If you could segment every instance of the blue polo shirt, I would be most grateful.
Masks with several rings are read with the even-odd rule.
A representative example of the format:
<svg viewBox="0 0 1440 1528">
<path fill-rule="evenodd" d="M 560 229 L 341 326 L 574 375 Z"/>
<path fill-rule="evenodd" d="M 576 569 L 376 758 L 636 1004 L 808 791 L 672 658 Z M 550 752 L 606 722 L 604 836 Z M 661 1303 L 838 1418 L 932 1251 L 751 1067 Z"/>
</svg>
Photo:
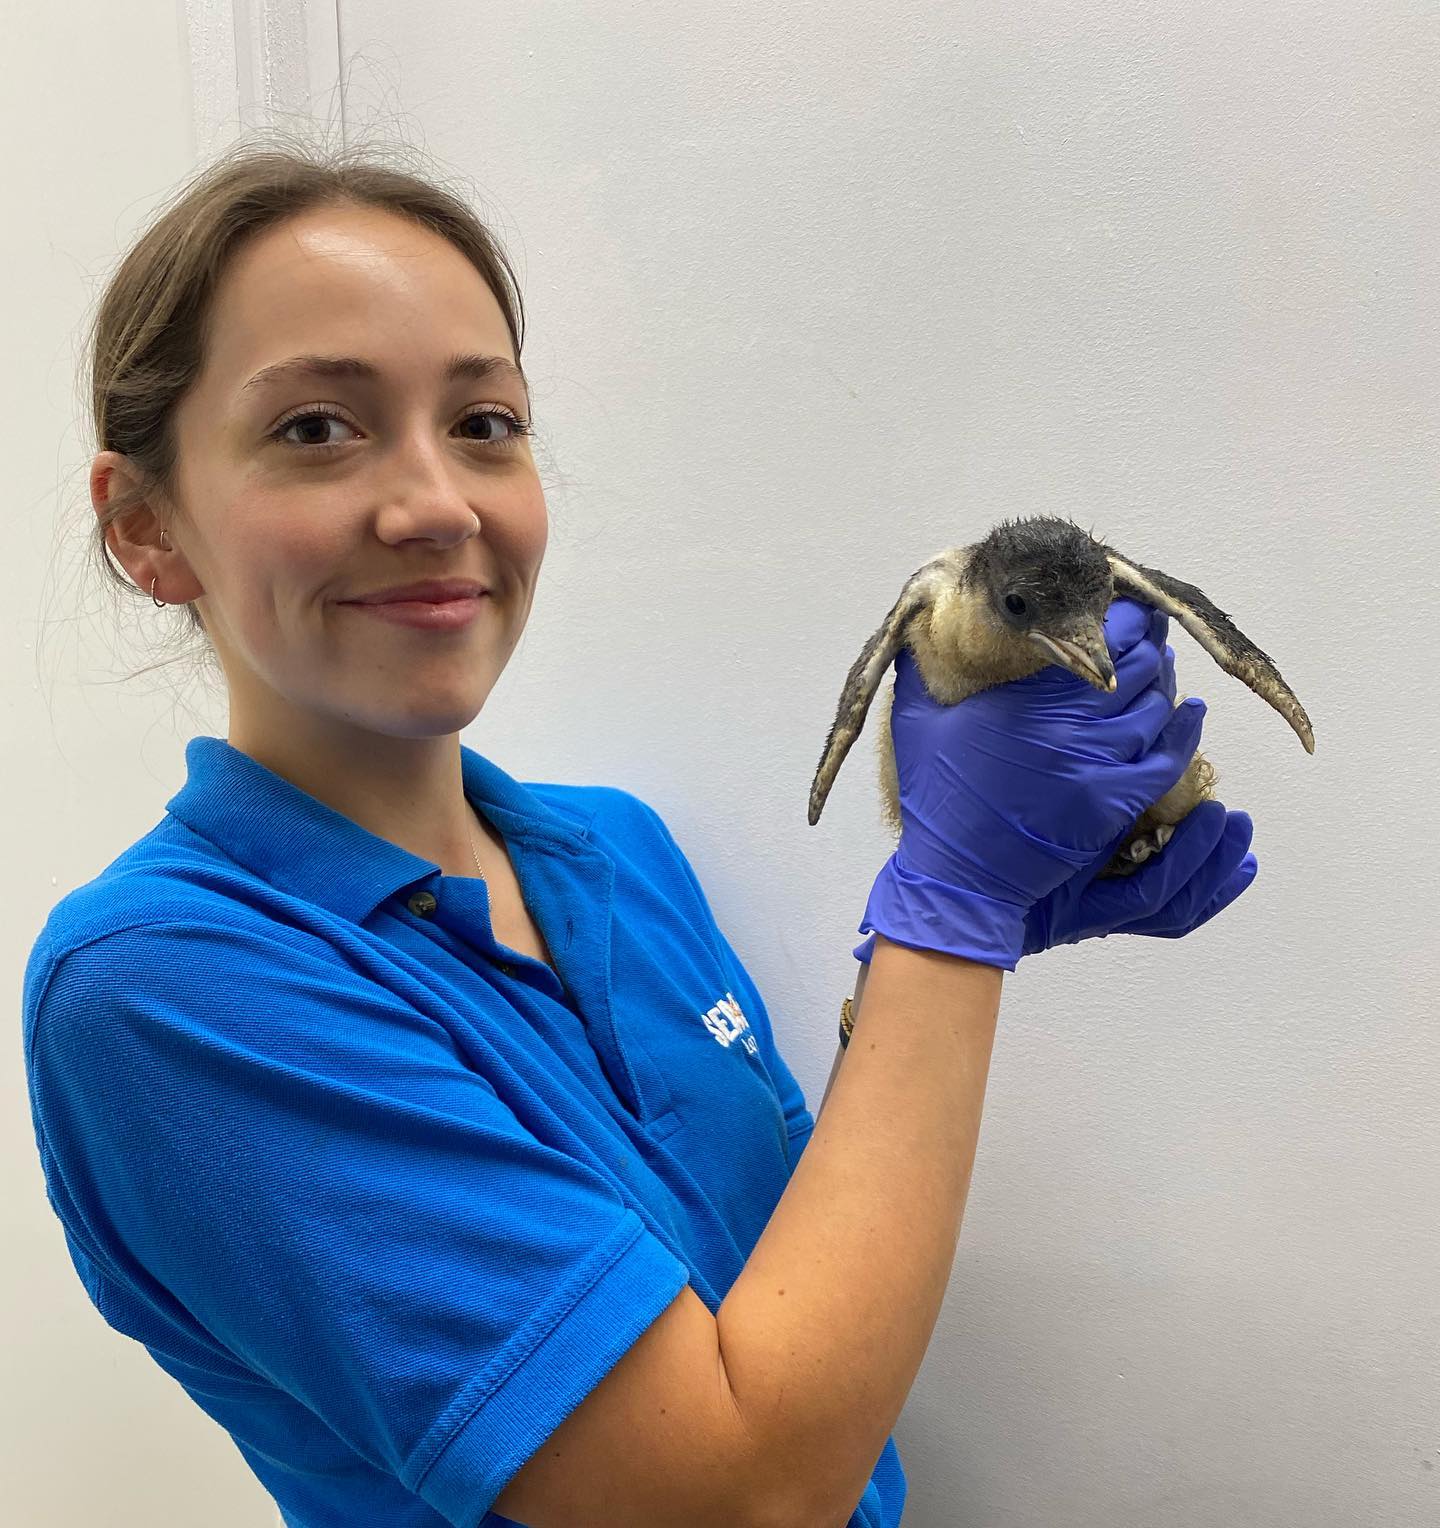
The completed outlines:
<svg viewBox="0 0 1440 1528">
<path fill-rule="evenodd" d="M 800 1089 L 777 1050 L 766 1009 L 672 836 L 650 806 L 617 787 L 522 783 L 462 745 L 464 794 L 501 834 L 556 969 L 495 942 L 482 879 L 455 876 L 369 832 L 219 738 L 198 735 L 186 745 L 187 778 L 155 828 L 51 911 L 24 971 L 24 1039 L 30 1101 L 49 1199 L 88 1295 L 110 1327 L 139 1342 L 228 1433 L 293 1528 L 494 1528 L 510 1521 L 488 1509 L 509 1479 L 688 1284 L 714 1313 L 758 1240 L 814 1125 Z M 850 1522 L 853 1528 L 894 1528 L 907 1487 L 892 1437 Z"/>
</svg>

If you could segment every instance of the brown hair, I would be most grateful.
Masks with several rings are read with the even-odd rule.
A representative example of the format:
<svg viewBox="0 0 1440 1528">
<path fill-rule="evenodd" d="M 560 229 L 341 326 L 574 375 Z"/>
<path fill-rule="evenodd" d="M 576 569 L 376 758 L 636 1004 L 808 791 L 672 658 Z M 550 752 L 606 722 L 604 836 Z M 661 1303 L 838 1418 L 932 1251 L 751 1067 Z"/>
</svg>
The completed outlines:
<svg viewBox="0 0 1440 1528">
<path fill-rule="evenodd" d="M 446 188 L 427 164 L 425 175 L 401 167 L 399 160 L 419 153 L 405 145 L 330 147 L 272 128 L 258 143 L 253 134 L 224 152 L 169 196 L 110 277 L 85 338 L 86 388 L 96 449 L 122 452 L 138 469 L 143 485 L 128 494 L 116 492 L 95 516 L 92 546 L 103 576 L 128 598 L 147 598 L 113 560 L 106 538 L 107 526 L 149 499 L 163 527 L 174 523 L 176 450 L 174 415 L 178 403 L 202 370 L 209 312 L 228 263 L 246 240 L 290 217 L 318 207 L 351 205 L 382 209 L 406 217 L 448 240 L 470 260 L 491 289 L 505 318 L 519 364 L 525 315 L 517 278 L 497 240 L 457 191 Z M 202 638 L 201 660 L 213 666 L 216 658 L 194 604 L 186 604 L 186 630 Z"/>
</svg>

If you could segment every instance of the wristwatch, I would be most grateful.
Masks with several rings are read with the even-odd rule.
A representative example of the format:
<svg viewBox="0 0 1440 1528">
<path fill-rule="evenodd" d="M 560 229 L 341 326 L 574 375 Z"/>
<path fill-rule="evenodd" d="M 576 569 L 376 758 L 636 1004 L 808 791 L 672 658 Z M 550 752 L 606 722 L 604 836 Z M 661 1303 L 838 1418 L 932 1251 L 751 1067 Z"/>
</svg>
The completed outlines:
<svg viewBox="0 0 1440 1528">
<path fill-rule="evenodd" d="M 852 997 L 848 995 L 842 999 L 839 1032 L 840 1045 L 843 1050 L 848 1044 L 853 1028 L 853 1002 Z"/>
</svg>

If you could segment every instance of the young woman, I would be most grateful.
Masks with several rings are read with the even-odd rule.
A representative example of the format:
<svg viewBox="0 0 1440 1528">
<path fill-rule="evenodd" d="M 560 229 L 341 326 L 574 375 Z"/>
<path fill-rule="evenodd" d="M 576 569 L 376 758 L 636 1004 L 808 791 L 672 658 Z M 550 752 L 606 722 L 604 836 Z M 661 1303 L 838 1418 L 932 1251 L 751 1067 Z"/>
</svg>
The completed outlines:
<svg viewBox="0 0 1440 1528">
<path fill-rule="evenodd" d="M 103 297 L 91 342 L 96 537 L 125 587 L 184 613 L 229 689 L 229 736 L 189 741 L 186 778 L 160 824 L 52 911 L 25 970 L 25 1041 L 32 1110 L 48 1188 L 78 1274 L 107 1323 L 140 1343 L 232 1437 L 293 1528 L 521 1523 L 543 1528 L 896 1525 L 906 1484 L 890 1433 L 923 1358 L 951 1269 L 974 1156 L 1003 972 L 1051 945 L 1120 931 L 1179 936 L 1227 906 L 1254 876 L 1249 819 L 1211 802 L 1188 817 L 1162 855 L 1125 880 L 1094 878 L 1136 814 L 1178 779 L 1197 743 L 1203 706 L 1177 707 L 1165 619 L 1122 600 L 1106 620 L 1119 685 L 1107 696 L 1056 668 L 945 709 L 930 701 L 902 653 L 893 731 L 907 828 L 866 903 L 852 1036 L 815 1121 L 777 1047 L 765 1007 L 666 826 L 648 805 L 617 787 L 521 783 L 458 739 L 481 710 L 526 625 L 546 544 L 546 508 L 531 453 L 519 296 L 505 257 L 462 200 L 372 155 L 246 145 L 190 181 L 126 255 Z"/>
</svg>

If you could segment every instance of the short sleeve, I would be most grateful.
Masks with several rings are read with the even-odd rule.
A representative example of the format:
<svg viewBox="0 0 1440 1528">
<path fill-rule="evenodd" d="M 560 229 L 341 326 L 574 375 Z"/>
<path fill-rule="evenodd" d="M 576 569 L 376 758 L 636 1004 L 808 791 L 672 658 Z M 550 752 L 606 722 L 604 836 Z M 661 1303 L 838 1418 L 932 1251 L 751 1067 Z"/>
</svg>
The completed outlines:
<svg viewBox="0 0 1440 1528">
<path fill-rule="evenodd" d="M 61 957 L 38 998 L 29 1068 L 55 1207 L 124 1279 L 163 1309 L 175 1301 L 214 1342 L 307 1406 L 362 1457 L 391 1472 L 452 1524 L 475 1525 L 520 1466 L 608 1372 L 686 1283 L 687 1271 L 600 1174 L 527 1133 L 487 1080 L 467 1064 L 445 1026 L 354 971 L 323 938 L 270 925 L 194 923 L 115 932 Z"/>
<path fill-rule="evenodd" d="M 632 796 L 661 835 L 692 894 L 706 934 L 715 949 L 746 1016 L 783 1109 L 788 1139 L 788 1158 L 792 1172 L 813 1129 L 814 1120 L 806 1104 L 803 1090 L 779 1051 L 766 1005 L 743 963 L 717 923 L 696 873 L 660 815 L 646 803 Z"/>
</svg>

